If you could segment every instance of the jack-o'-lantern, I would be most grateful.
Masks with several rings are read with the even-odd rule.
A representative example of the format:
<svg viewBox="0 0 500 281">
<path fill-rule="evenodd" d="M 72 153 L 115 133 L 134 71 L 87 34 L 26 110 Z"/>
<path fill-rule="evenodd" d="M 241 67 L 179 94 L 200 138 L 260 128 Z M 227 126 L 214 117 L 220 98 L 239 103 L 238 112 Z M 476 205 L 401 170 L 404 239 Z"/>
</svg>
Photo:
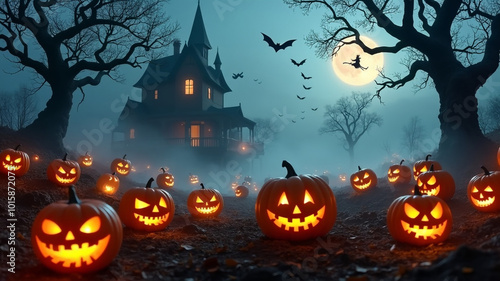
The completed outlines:
<svg viewBox="0 0 500 281">
<path fill-rule="evenodd" d="M 111 173 L 113 174 L 106 173 L 102 175 L 98 178 L 96 186 L 98 191 L 99 191 L 108 195 L 112 195 L 116 193 L 118 191 L 120 183 L 119 178 L 117 177 L 115 172 Z"/>
<path fill-rule="evenodd" d="M 194 190 L 189 194 L 187 201 L 187 205 L 188 209 L 192 216 L 197 217 L 215 217 L 219 215 L 222 211 L 224 206 L 223 198 L 219 191 L 215 189 L 205 189 L 204 184 L 200 183 L 202 189 Z"/>
<path fill-rule="evenodd" d="M 30 159 L 27 153 L 19 150 L 20 145 L 18 145 L 13 149 L 9 148 L 4 150 L 0 152 L 0 162 L 1 160 L 0 173 L 8 175 L 10 171 L 16 176 L 21 176 L 27 173 L 29 169 L 30 165 Z"/>
<path fill-rule="evenodd" d="M 497 160 L 499 167 L 500 165 L 500 149 L 499 147 L 497 154 Z"/>
<path fill-rule="evenodd" d="M 347 175 L 345 174 L 339 174 L 338 179 L 339 177 L 340 182 L 346 182 L 347 180 Z"/>
<path fill-rule="evenodd" d="M 33 223 L 31 231 L 31 239 L 33 250 L 42 264 L 55 271 L 65 273 L 85 273 L 97 271 L 109 265 L 118 253 L 122 244 L 123 234 L 122 224 L 117 214 L 111 206 L 100 200 L 84 199 L 80 200 L 75 193 L 74 186 L 69 186 L 69 201 L 58 201 L 47 206 L 38 213 Z"/>
<path fill-rule="evenodd" d="M 446 171 L 442 170 L 434 170 L 433 163 L 430 167 L 429 171 L 421 173 L 417 178 L 417 185 L 421 193 L 429 195 L 437 196 L 444 200 L 448 200 L 452 198 L 455 192 L 455 182 L 451 174 Z"/>
<path fill-rule="evenodd" d="M 436 161 L 430 160 L 428 159 L 433 155 L 428 154 L 425 159 L 426 160 L 420 160 L 415 162 L 413 166 L 413 171 L 414 179 L 417 180 L 418 175 L 429 170 L 432 164 L 434 166 L 434 170 L 441 170 L 442 168 L 441 164 L 440 163 Z"/>
<path fill-rule="evenodd" d="M 168 226 L 173 219 L 175 208 L 174 202 L 171 196 L 166 190 L 159 188 L 152 188 L 151 185 L 154 179 L 150 178 L 145 187 L 137 187 L 130 189 L 124 193 L 120 201 L 118 213 L 122 221 L 126 226 L 137 230 L 150 231 L 157 231 L 162 230 Z"/>
<path fill-rule="evenodd" d="M 119 175 L 121 175 L 125 176 L 129 174 L 131 170 L 131 164 L 130 160 L 126 159 L 126 154 L 122 157 L 124 158 L 115 158 L 111 163 L 111 171 L 114 172 L 115 172 Z"/>
<path fill-rule="evenodd" d="M 170 173 L 168 172 L 168 168 L 166 169 L 162 167 L 162 169 L 161 167 L 162 173 L 157 175 L 156 182 L 158 186 L 158 187 L 165 188 L 172 188 L 174 185 L 174 176 Z"/>
<path fill-rule="evenodd" d="M 485 212 L 493 212 L 500 211 L 500 171 L 490 171 L 486 169 L 483 165 L 482 168 L 485 174 L 479 174 L 475 176 L 470 180 L 468 184 L 467 191 L 468 198 L 471 203 L 473 207 L 480 211 Z"/>
<path fill-rule="evenodd" d="M 81 170 L 78 162 L 71 160 L 67 160 L 67 152 L 62 159 L 54 159 L 49 165 L 47 169 L 47 176 L 50 181 L 60 186 L 67 186 L 74 185 L 79 179 L 81 174 Z"/>
<path fill-rule="evenodd" d="M 358 171 L 352 174 L 350 178 L 350 181 L 351 185 L 356 192 L 364 192 L 377 185 L 378 180 L 376 175 L 374 171 L 370 169 L 363 169 L 362 170 L 360 166 L 358 166 Z"/>
<path fill-rule="evenodd" d="M 80 165 L 84 167 L 88 167 L 92 166 L 93 160 L 92 156 L 87 153 L 89 152 L 86 152 L 85 155 L 81 155 L 78 159 L 79 166 Z"/>
<path fill-rule="evenodd" d="M 447 239 L 452 229 L 452 214 L 448 206 L 444 200 L 436 196 L 422 195 L 419 190 L 418 186 L 414 187 L 414 195 L 407 195 L 399 197 L 393 201 L 388 210 L 387 215 L 387 227 L 392 237 L 396 240 L 402 242 L 420 246 L 443 242 Z"/>
<path fill-rule="evenodd" d="M 189 174 L 189 182 L 194 185 L 195 184 L 199 183 L 199 179 L 197 175 Z"/>
<path fill-rule="evenodd" d="M 240 185 L 236 187 L 234 191 L 237 198 L 246 198 L 249 194 L 249 188 L 245 186 L 241 185 Z"/>
<path fill-rule="evenodd" d="M 400 165 L 392 165 L 389 167 L 388 174 L 388 181 L 391 185 L 406 184 L 410 182 L 412 177 L 412 173 L 410 168 L 407 166 L 403 166 L 404 159 L 398 164 Z"/>
<path fill-rule="evenodd" d="M 281 165 L 287 169 L 287 176 L 278 178 L 272 178 L 263 185 L 257 197 L 255 208 L 257 222 L 262 232 L 267 236 L 274 239 L 291 240 L 306 240 L 327 234 L 333 226 L 336 220 L 337 210 L 335 198 L 333 193 L 329 186 L 319 176 L 307 174 L 303 175 L 297 175 L 291 164 L 284 160 Z"/>
</svg>

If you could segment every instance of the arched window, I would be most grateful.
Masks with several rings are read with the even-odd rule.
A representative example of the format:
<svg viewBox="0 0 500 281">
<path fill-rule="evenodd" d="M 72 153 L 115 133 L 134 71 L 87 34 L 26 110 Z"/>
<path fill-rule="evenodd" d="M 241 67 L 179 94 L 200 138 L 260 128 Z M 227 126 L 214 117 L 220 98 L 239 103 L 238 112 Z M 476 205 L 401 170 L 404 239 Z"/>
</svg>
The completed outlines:
<svg viewBox="0 0 500 281">
<path fill-rule="evenodd" d="M 185 82 L 185 94 L 188 95 L 192 95 L 194 92 L 194 83 L 192 79 L 186 79 Z"/>
</svg>

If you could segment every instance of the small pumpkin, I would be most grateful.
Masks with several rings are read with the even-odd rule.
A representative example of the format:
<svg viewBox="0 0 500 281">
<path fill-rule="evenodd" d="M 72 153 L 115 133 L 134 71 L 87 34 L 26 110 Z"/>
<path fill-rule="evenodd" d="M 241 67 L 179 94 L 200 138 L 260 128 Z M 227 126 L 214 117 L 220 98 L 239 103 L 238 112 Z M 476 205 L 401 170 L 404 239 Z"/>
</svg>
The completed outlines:
<svg viewBox="0 0 500 281">
<path fill-rule="evenodd" d="M 248 197 L 249 193 L 249 188 L 243 185 L 240 185 L 236 187 L 234 191 L 237 198 L 244 198 Z"/>
<path fill-rule="evenodd" d="M 168 173 L 168 168 L 166 169 L 162 167 L 163 168 L 159 168 L 162 170 L 162 173 L 157 175 L 156 182 L 158 186 L 158 187 L 165 188 L 172 188 L 174 185 L 174 176 L 170 173 Z"/>
<path fill-rule="evenodd" d="M 480 211 L 485 212 L 493 212 L 500 211 L 500 171 L 490 171 L 482 165 L 483 172 L 485 173 L 476 175 L 469 181 L 467 188 L 467 192 L 468 198 L 471 203 L 473 207 Z"/>
<path fill-rule="evenodd" d="M 93 157 L 86 152 L 85 155 L 81 155 L 78 159 L 78 161 L 79 165 L 84 167 L 88 167 L 92 166 L 93 161 Z"/>
<path fill-rule="evenodd" d="M 34 253 L 41 263 L 52 270 L 64 273 L 87 273 L 97 271 L 109 265 L 119 252 L 123 238 L 123 231 L 121 221 L 117 214 L 111 206 L 100 200 L 86 199 L 81 200 L 77 197 L 74 186 L 69 186 L 69 201 L 64 200 L 53 203 L 42 209 L 37 215 L 32 225 L 31 232 L 31 240 Z"/>
<path fill-rule="evenodd" d="M 378 180 L 376 175 L 374 171 L 370 169 L 363 169 L 362 170 L 360 166 L 358 166 L 358 171 L 354 173 L 350 176 L 350 182 L 353 189 L 357 192 L 364 192 L 377 185 Z"/>
<path fill-rule="evenodd" d="M 129 174 L 131 170 L 131 162 L 127 159 L 126 158 L 126 154 L 122 157 L 124 158 L 115 158 L 111 163 L 111 172 L 116 172 L 117 174 L 125 176 Z"/>
<path fill-rule="evenodd" d="M 392 165 L 389 167 L 388 174 L 388 182 L 392 185 L 406 184 L 410 182 L 412 177 L 412 173 L 411 169 L 407 166 L 403 165 L 404 159 L 402 159 L 399 164 L 400 165 Z"/>
<path fill-rule="evenodd" d="M 451 174 L 443 170 L 439 170 L 435 171 L 433 164 L 430 167 L 429 171 L 421 173 L 417 178 L 417 185 L 421 193 L 428 195 L 432 195 L 437 196 L 444 200 L 448 200 L 452 198 L 455 192 L 455 182 Z"/>
<path fill-rule="evenodd" d="M 188 209 L 192 216 L 197 217 L 205 218 L 206 217 L 215 217 L 219 215 L 223 210 L 224 204 L 223 198 L 219 191 L 215 189 L 205 189 L 204 184 L 200 183 L 202 189 L 194 190 L 189 194 L 187 201 L 187 205 Z"/>
<path fill-rule="evenodd" d="M 256 219 L 259 226 L 264 235 L 274 239 L 291 240 L 305 240 L 310 239 L 327 234 L 333 226 L 336 220 L 337 208 L 334 194 L 326 182 L 316 175 L 304 174 L 306 175 L 297 175 L 291 164 L 284 160 L 281 165 L 287 169 L 287 175 L 284 177 L 270 179 L 264 184 L 258 194 L 255 207 Z"/>
<path fill-rule="evenodd" d="M 398 241 L 419 246 L 422 246 L 445 241 L 448 237 L 452 229 L 453 220 L 451 210 L 444 200 L 436 196 L 424 195 L 421 193 L 417 185 L 414 186 L 414 195 L 407 195 L 399 197 L 392 202 L 387 213 L 387 226 L 390 233 L 393 238 Z"/>
<path fill-rule="evenodd" d="M 440 163 L 436 161 L 430 160 L 428 159 L 433 155 L 427 154 L 425 160 L 420 160 L 415 162 L 413 166 L 413 171 L 414 179 L 417 180 L 418 175 L 429 170 L 432 164 L 434 166 L 434 170 L 441 170 L 442 168 L 441 164 Z"/>
<path fill-rule="evenodd" d="M 19 150 L 20 144 L 13 149 L 9 148 L 1 151 L 0 154 L 0 158 L 1 162 L 0 171 L 3 174 L 8 175 L 10 172 L 15 174 L 15 176 L 21 176 L 27 173 L 29 169 L 30 165 L 30 158 L 27 153 Z"/>
<path fill-rule="evenodd" d="M 150 178 L 145 187 L 137 187 L 130 189 L 124 193 L 120 201 L 118 213 L 122 221 L 126 226 L 137 230 L 150 231 L 157 231 L 162 230 L 168 226 L 174 218 L 175 208 L 174 202 L 171 196 L 166 190 L 159 188 L 152 188 L 151 185 L 154 179 Z"/>
<path fill-rule="evenodd" d="M 116 193 L 118 191 L 120 183 L 119 178 L 117 177 L 115 172 L 114 172 L 110 174 L 109 173 L 105 173 L 98 178 L 96 186 L 98 191 L 99 191 L 108 195 L 112 195 Z"/>
<path fill-rule="evenodd" d="M 195 184 L 199 183 L 199 179 L 197 175 L 189 174 L 189 182 L 194 185 Z"/>
<path fill-rule="evenodd" d="M 62 159 L 54 159 L 49 165 L 47 169 L 47 176 L 50 181 L 60 186 L 68 186 L 73 185 L 78 182 L 81 174 L 81 170 L 78 162 L 71 160 L 67 160 L 67 152 Z"/>
</svg>

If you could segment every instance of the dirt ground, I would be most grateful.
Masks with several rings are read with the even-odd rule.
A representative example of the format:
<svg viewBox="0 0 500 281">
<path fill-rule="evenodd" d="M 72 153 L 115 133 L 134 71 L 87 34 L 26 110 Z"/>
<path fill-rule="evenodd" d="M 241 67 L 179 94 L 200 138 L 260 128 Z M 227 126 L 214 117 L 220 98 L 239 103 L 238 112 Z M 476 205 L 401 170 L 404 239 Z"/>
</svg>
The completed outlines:
<svg viewBox="0 0 500 281">
<path fill-rule="evenodd" d="M 335 224 L 327 236 L 300 242 L 277 241 L 264 237 L 256 223 L 254 210 L 256 193 L 245 199 L 224 196 L 225 207 L 220 216 L 212 219 L 196 219 L 189 215 L 186 205 L 187 194 L 194 188 L 185 183 L 176 183 L 175 188 L 168 190 L 175 202 L 176 209 L 173 221 L 165 230 L 151 233 L 135 231 L 125 227 L 123 243 L 119 254 L 107 268 L 92 274 L 63 274 L 55 273 L 41 265 L 33 253 L 30 239 L 32 222 L 39 211 L 52 202 L 67 199 L 67 189 L 56 186 L 46 179 L 46 168 L 52 155 L 40 155 L 41 160 L 32 164 L 28 174 L 16 179 L 16 254 L 15 273 L 8 273 L 5 261 L 8 249 L 7 243 L 9 233 L 5 229 L 0 232 L 0 247 L 3 259 L 0 279 L 5 280 L 200 280 L 344 280 L 352 281 L 385 280 L 500 280 L 500 213 L 481 213 L 472 208 L 465 197 L 465 187 L 470 176 L 464 174 L 464 179 L 457 179 L 457 193 L 448 203 L 453 213 L 453 229 L 448 239 L 443 243 L 421 247 L 394 242 L 386 227 L 387 209 L 393 200 L 410 189 L 410 185 L 396 189 L 389 187 L 385 179 L 380 178 L 378 187 L 364 194 L 356 194 L 350 186 L 333 187 L 337 203 L 338 216 Z M 97 168 L 82 168 L 82 175 L 77 185 L 78 196 L 83 199 L 90 198 L 103 200 L 118 211 L 119 199 L 124 191 L 132 187 L 145 185 L 122 178 L 119 192 L 111 197 L 95 192 L 95 184 L 101 170 Z M 0 198 L 0 212 L 5 222 L 7 212 L 7 189 L 2 187 Z M 0 186 L 7 187 L 7 181 L 5 176 L 0 176 Z"/>
</svg>

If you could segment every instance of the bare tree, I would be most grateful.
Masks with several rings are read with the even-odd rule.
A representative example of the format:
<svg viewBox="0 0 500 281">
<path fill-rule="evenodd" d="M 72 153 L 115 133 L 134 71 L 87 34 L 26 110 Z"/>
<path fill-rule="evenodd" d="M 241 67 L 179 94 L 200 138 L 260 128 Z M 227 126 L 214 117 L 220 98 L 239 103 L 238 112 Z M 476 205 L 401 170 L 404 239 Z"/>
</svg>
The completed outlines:
<svg viewBox="0 0 500 281">
<path fill-rule="evenodd" d="M 479 121 L 481 129 L 484 133 L 489 133 L 500 129 L 500 96 L 493 96 L 486 100 L 484 106 L 479 105 L 478 115 L 479 113 Z"/>
<path fill-rule="evenodd" d="M 0 126 L 11 128 L 13 127 L 14 121 L 14 117 L 13 119 L 14 114 L 12 104 L 12 95 L 6 93 L 2 93 L 1 95 L 0 93 Z"/>
<path fill-rule="evenodd" d="M 419 153 L 421 148 L 422 143 L 424 139 L 424 128 L 421 123 L 421 119 L 417 116 L 413 116 L 409 121 L 408 124 L 403 127 L 403 133 L 401 145 L 407 150 L 408 156 L 413 159 L 416 155 L 415 154 Z"/>
<path fill-rule="evenodd" d="M 468 165 L 491 162 L 490 157 L 498 147 L 481 133 L 478 120 L 476 92 L 498 68 L 500 60 L 500 1 L 452 0 L 380 0 L 284 0 L 288 5 L 301 7 L 306 13 L 313 8 L 323 8 L 327 11 L 322 24 L 323 35 L 312 32 L 307 41 L 317 47 L 317 51 L 320 56 L 327 57 L 337 53 L 342 44 L 357 44 L 368 54 L 407 52 L 408 56 L 403 62 L 407 67 L 406 74 L 387 75 L 382 72 L 380 81 L 376 81 L 378 88 L 376 94 L 380 97 L 383 90 L 389 88 L 398 89 L 416 78 L 418 73 L 423 73 L 423 78 L 418 85 L 421 89 L 432 85 L 438 94 L 440 102 L 439 115 L 441 134 L 438 151 L 439 158 L 454 168 L 462 168 Z M 368 47 L 361 39 L 360 35 L 367 32 L 383 32 L 395 39 L 395 43 L 372 48 Z M 355 39 L 340 43 L 352 35 Z"/>
<path fill-rule="evenodd" d="M 22 68 L 29 68 L 35 71 L 42 85 L 46 83 L 51 87 L 52 95 L 44 108 L 33 123 L 20 131 L 33 137 L 47 147 L 58 151 L 63 149 L 62 141 L 66 134 L 74 91 L 78 89 L 82 92 L 82 102 L 85 96 L 83 87 L 89 85 L 97 86 L 105 75 L 115 79 L 120 78 L 115 71 L 121 65 L 137 67 L 158 54 L 152 51 L 163 49 L 173 41 L 172 35 L 179 27 L 171 23 L 164 6 L 165 0 L 104 0 L 86 1 L 72 0 L 66 1 L 42 0 L 22 0 L 20 1 L 1 1 L 0 6 L 0 51 L 7 53 Z"/>
<path fill-rule="evenodd" d="M 255 142 L 262 143 L 268 143 L 273 141 L 277 136 L 280 130 L 279 129 L 276 123 L 273 119 L 269 118 L 255 118 L 254 121 L 256 122 L 255 131 Z"/>
<path fill-rule="evenodd" d="M 33 91 L 32 91 L 23 84 L 18 91 L 14 94 L 13 101 L 13 105 L 15 124 L 15 128 L 12 129 L 20 130 L 25 127 L 29 124 L 34 120 L 36 116 L 37 104 Z"/>
<path fill-rule="evenodd" d="M 319 130 L 320 134 L 327 133 L 332 133 L 337 135 L 344 144 L 344 148 L 349 154 L 352 166 L 354 162 L 354 148 L 360 139 L 369 129 L 375 125 L 381 126 L 382 122 L 382 117 L 376 113 L 370 113 L 366 111 L 372 102 L 372 94 L 368 93 L 352 93 L 351 96 L 341 98 L 333 105 L 327 105 L 325 114 L 324 115 L 325 119 L 323 125 Z"/>
</svg>

